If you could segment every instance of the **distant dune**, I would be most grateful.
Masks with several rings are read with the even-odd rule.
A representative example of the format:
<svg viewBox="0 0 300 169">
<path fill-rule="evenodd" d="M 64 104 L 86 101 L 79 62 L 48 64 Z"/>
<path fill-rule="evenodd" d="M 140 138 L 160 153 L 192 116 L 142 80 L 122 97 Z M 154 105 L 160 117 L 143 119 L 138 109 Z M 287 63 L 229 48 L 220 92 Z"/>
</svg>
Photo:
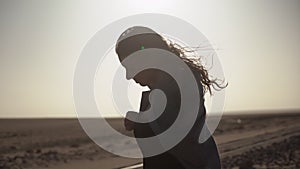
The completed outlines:
<svg viewBox="0 0 300 169">
<path fill-rule="evenodd" d="M 119 168 L 140 163 L 142 159 L 132 159 L 120 157 L 107 152 L 95 144 L 85 133 L 81 127 L 77 119 L 0 119 L 0 169 L 14 169 L 45 168 L 66 169 L 87 168 L 91 169 L 96 168 Z M 288 113 L 244 115 L 231 115 L 223 116 L 221 121 L 217 129 L 214 133 L 222 159 L 223 168 L 300 168 L 300 113 Z M 123 127 L 123 119 L 118 119 L 107 119 L 111 126 L 120 132 L 132 137 L 132 132 L 125 131 Z M 109 144 L 109 138 L 107 138 L 108 146 L 114 146 Z M 121 141 L 120 144 L 126 144 Z"/>
</svg>

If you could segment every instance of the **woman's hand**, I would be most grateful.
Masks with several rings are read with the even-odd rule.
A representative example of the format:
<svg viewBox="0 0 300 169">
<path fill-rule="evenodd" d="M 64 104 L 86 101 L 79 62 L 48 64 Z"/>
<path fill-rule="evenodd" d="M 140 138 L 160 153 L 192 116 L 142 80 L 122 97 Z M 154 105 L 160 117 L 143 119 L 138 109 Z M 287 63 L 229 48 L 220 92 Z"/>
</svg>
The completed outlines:
<svg viewBox="0 0 300 169">
<path fill-rule="evenodd" d="M 137 119 L 138 113 L 131 111 L 129 111 L 129 113 L 128 111 L 124 120 L 124 125 L 126 130 L 128 131 L 132 131 L 134 129 L 135 123 L 134 121 L 131 121 Z"/>
<path fill-rule="evenodd" d="M 126 130 L 128 131 L 132 131 L 134 128 L 134 122 L 129 120 L 130 119 L 125 118 L 124 121 L 124 125 Z"/>
</svg>

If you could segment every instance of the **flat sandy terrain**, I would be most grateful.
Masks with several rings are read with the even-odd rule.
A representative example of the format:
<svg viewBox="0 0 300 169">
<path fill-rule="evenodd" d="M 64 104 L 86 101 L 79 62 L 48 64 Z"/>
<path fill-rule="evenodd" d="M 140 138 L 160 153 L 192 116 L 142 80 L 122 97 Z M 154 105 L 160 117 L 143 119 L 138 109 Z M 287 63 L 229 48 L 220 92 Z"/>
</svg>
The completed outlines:
<svg viewBox="0 0 300 169">
<path fill-rule="evenodd" d="M 140 168 L 141 159 L 133 159 L 120 157 L 105 151 L 93 142 L 85 133 L 81 127 L 77 119 L 0 119 L 0 169 L 36 169 L 40 168 L 59 169 L 93 169 L 120 168 L 139 164 L 136 168 Z M 222 164 L 223 168 L 247 169 L 256 168 L 286 168 L 293 169 L 300 168 L 300 113 L 291 114 L 287 113 L 272 115 L 246 115 L 224 116 L 214 134 L 222 159 Z M 132 135 L 132 133 L 124 131 L 122 119 L 108 119 L 109 123 L 117 130 L 127 135 Z M 111 146 L 110 141 L 111 137 L 107 137 L 107 146 Z M 120 141 L 119 147 L 128 143 Z"/>
</svg>

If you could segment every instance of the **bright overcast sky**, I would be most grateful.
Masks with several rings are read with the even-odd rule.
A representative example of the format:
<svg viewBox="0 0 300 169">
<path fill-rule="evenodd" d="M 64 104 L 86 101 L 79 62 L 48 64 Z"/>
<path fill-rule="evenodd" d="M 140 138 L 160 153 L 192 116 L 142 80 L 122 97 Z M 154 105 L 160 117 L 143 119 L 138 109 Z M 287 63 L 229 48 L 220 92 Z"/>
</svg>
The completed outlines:
<svg viewBox="0 0 300 169">
<path fill-rule="evenodd" d="M 224 72 L 229 85 L 226 90 L 225 113 L 244 111 L 294 109 L 300 109 L 300 91 L 299 87 L 300 79 L 300 47 L 300 1 L 264 0 L 247 0 L 202 1 L 198 0 L 190 1 L 169 0 L 165 1 L 157 0 L 129 0 L 89 1 L 66 1 L 60 0 L 52 1 L 26 1 L 9 0 L 0 2 L 0 103 L 0 117 L 76 117 L 72 94 L 72 85 L 73 75 L 76 63 L 82 49 L 86 43 L 95 33 L 106 25 L 123 17 L 141 13 L 160 13 L 172 15 L 183 19 L 197 27 L 219 50 L 219 58 L 223 66 Z M 107 107 L 107 115 L 112 111 Z"/>
</svg>

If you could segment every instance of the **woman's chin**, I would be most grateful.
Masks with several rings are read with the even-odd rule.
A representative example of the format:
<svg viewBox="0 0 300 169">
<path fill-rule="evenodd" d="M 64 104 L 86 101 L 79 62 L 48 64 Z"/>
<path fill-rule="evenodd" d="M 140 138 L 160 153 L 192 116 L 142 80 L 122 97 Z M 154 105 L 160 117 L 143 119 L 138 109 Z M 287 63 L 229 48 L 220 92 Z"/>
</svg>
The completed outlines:
<svg viewBox="0 0 300 169">
<path fill-rule="evenodd" d="M 137 83 L 141 86 L 146 86 L 148 85 L 141 83 Z"/>
<path fill-rule="evenodd" d="M 148 86 L 146 83 L 140 82 L 136 82 L 141 86 Z"/>
</svg>

